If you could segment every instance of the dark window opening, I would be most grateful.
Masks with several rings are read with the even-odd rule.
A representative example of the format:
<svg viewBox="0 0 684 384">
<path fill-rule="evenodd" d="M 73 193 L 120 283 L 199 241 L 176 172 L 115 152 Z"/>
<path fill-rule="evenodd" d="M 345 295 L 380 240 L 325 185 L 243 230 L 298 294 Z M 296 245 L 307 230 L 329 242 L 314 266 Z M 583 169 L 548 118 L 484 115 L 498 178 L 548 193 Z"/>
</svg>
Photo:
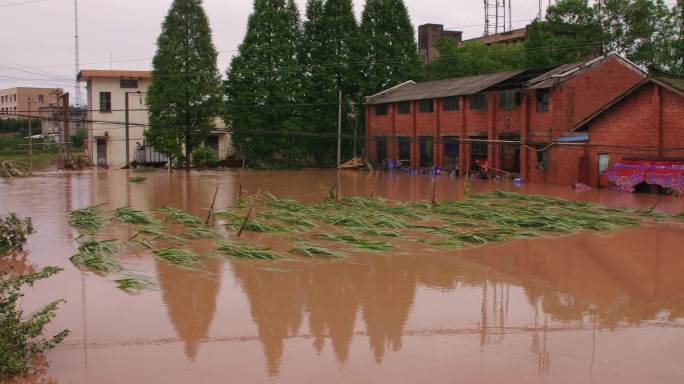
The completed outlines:
<svg viewBox="0 0 684 384">
<path fill-rule="evenodd" d="M 469 109 L 474 110 L 479 110 L 483 111 L 487 110 L 487 95 L 483 93 L 479 93 L 481 94 L 469 95 L 468 97 L 469 105 Z"/>
<path fill-rule="evenodd" d="M 501 170 L 511 173 L 520 173 L 520 145 L 516 144 L 506 144 L 501 144 L 500 152 L 501 156 Z M 515 135 L 501 135 L 499 140 L 515 141 L 519 141 L 519 136 Z"/>
<path fill-rule="evenodd" d="M 431 99 L 427 100 L 420 100 L 419 103 L 419 111 L 422 113 L 432 113 L 433 111 L 433 101 L 434 100 Z"/>
<path fill-rule="evenodd" d="M 548 169 L 549 157 L 549 150 L 547 146 L 545 145 L 537 145 L 536 148 L 536 155 L 537 169 L 543 170 L 547 170 Z"/>
<path fill-rule="evenodd" d="M 398 137 L 398 160 L 403 164 L 401 165 L 406 165 L 410 164 L 411 156 L 411 139 L 408 137 Z"/>
<path fill-rule="evenodd" d="M 407 101 L 397 102 L 397 113 L 400 114 L 409 114 L 410 112 L 410 102 Z"/>
<path fill-rule="evenodd" d="M 377 137 L 376 140 L 376 152 L 377 162 L 381 162 L 387 159 L 388 150 L 387 139 L 386 137 Z"/>
<path fill-rule="evenodd" d="M 120 82 L 120 88 L 124 89 L 133 88 L 138 88 L 138 80 L 136 79 L 121 79 Z"/>
<path fill-rule="evenodd" d="M 478 160 L 486 160 L 488 157 L 488 145 L 486 141 L 474 141 L 470 143 L 471 147 L 471 167 L 477 168 L 477 164 L 474 163 Z M 485 136 L 478 136 L 470 138 L 473 140 L 485 140 L 488 138 Z"/>
<path fill-rule="evenodd" d="M 111 104 L 111 93 L 109 92 L 100 92 L 100 109 L 99 107 L 100 112 L 111 112 L 112 109 Z"/>
<path fill-rule="evenodd" d="M 420 137 L 420 167 L 429 167 L 433 166 L 433 138 L 428 136 L 423 136 L 425 137 Z"/>
<path fill-rule="evenodd" d="M 443 99 L 443 111 L 458 111 L 459 109 L 459 97 L 457 96 L 455 97 L 447 97 Z"/>
<path fill-rule="evenodd" d="M 375 115 L 378 116 L 384 116 L 388 114 L 388 105 L 386 104 L 380 104 L 375 106 Z"/>
<path fill-rule="evenodd" d="M 458 167 L 459 151 L 459 140 L 457 136 L 444 136 L 443 139 L 444 156 L 443 163 L 445 168 L 451 168 L 453 169 Z"/>
<path fill-rule="evenodd" d="M 522 93 L 519 91 L 501 91 L 499 94 L 499 109 L 503 109 L 510 110 L 517 109 L 521 106 Z"/>
<path fill-rule="evenodd" d="M 541 90 L 537 90 L 536 93 L 536 111 L 539 112 L 548 112 L 549 110 L 550 98 L 549 90 L 545 89 Z"/>
</svg>

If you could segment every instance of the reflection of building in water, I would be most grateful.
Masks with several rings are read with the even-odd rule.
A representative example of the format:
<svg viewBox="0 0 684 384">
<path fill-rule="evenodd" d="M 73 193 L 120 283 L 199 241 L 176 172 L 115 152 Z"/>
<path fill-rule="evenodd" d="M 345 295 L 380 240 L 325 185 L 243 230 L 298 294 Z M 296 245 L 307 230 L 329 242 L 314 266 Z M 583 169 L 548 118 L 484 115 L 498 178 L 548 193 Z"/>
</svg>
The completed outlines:
<svg viewBox="0 0 684 384">
<path fill-rule="evenodd" d="M 173 324 L 179 336 L 185 344 L 185 353 L 192 361 L 196 358 L 200 342 L 208 336 L 209 330 L 214 317 L 216 306 L 216 299 L 220 286 L 220 272 L 221 260 L 217 258 L 205 261 L 206 271 L 188 271 L 179 269 L 164 261 L 156 260 L 157 272 L 164 302 L 167 308 L 169 317 Z"/>
<path fill-rule="evenodd" d="M 413 334 L 434 329 L 405 329 L 418 286 L 465 294 L 475 300 L 468 303 L 455 303 L 453 308 L 445 308 L 446 313 L 458 313 L 466 321 L 439 331 L 459 333 L 477 332 L 482 350 L 493 344 L 500 344 L 511 330 L 528 333 L 532 339 L 530 348 L 535 366 L 540 373 L 549 373 L 552 359 L 550 345 L 555 331 L 571 329 L 597 329 L 615 326 L 622 322 L 637 324 L 641 321 L 655 318 L 661 310 L 668 310 L 672 319 L 683 316 L 684 282 L 677 278 L 684 272 L 684 260 L 677 260 L 675 248 L 678 234 L 673 230 L 641 230 L 639 237 L 628 231 L 613 233 L 610 242 L 591 233 L 563 239 L 539 239 L 473 249 L 462 255 L 432 255 L 427 263 L 424 255 L 417 251 L 416 256 L 398 255 L 366 255 L 353 263 L 298 263 L 296 270 L 278 272 L 257 268 L 251 263 L 233 261 L 235 274 L 250 302 L 252 317 L 257 326 L 270 374 L 278 375 L 286 338 L 297 337 L 307 314 L 310 335 L 317 353 L 322 353 L 328 337 L 338 361 L 343 364 L 349 359 L 349 349 L 355 334 L 357 314 L 362 315 L 371 350 L 377 362 L 381 362 L 388 350 L 398 351 L 402 346 L 402 338 L 408 331 Z M 514 308 L 518 311 L 527 309 L 534 314 L 534 322 L 511 325 L 511 313 Z M 454 319 L 445 317 L 447 324 Z"/>
</svg>

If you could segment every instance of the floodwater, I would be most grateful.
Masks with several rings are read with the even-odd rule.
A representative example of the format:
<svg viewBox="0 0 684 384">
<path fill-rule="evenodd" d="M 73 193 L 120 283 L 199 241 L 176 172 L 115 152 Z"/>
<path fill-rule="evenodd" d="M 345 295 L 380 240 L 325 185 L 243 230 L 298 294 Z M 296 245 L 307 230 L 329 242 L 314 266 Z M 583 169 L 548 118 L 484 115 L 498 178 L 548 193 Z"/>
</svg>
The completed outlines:
<svg viewBox="0 0 684 384">
<path fill-rule="evenodd" d="M 94 171 L 77 174 L 47 174 L 27 179 L 0 180 L 1 208 L 32 217 L 38 232 L 28 241 L 28 254 L 9 261 L 20 272 L 54 264 L 66 270 L 29 290 L 22 304 L 28 312 L 60 296 L 66 299 L 49 331 L 71 328 L 72 335 L 47 355 L 48 367 L 18 382 L 95 383 L 454 383 L 684 383 L 684 224 L 658 224 L 611 233 L 588 232 L 558 238 L 524 240 L 463 250 L 424 251 L 417 247 L 389 253 L 355 253 L 343 261 L 259 262 L 218 258 L 210 260 L 205 271 L 182 271 L 143 253 L 119 255 L 127 267 L 156 277 L 159 289 L 131 296 L 117 289 L 113 279 L 79 271 L 67 259 L 76 252 L 78 233 L 67 224 L 69 211 L 102 202 L 111 208 L 129 205 L 144 209 L 173 206 L 204 217 L 216 187 L 220 187 L 216 206 L 220 211 L 232 202 L 241 183 L 248 192 L 269 191 L 277 196 L 317 202 L 338 179 L 344 195 L 375 195 L 404 200 L 430 199 L 431 178 L 381 173 L 376 179 L 367 173 L 326 171 L 262 172 L 144 173 L 148 180 L 142 185 L 127 183 L 127 171 Z M 656 207 L 671 213 L 684 212 L 684 201 L 664 196 L 621 194 L 609 191 L 577 192 L 568 187 L 482 183 L 472 183 L 472 190 L 508 189 L 597 202 L 613 207 Z M 443 177 L 436 183 L 437 199 L 458 198 L 463 192 L 462 181 Z M 113 226 L 108 233 L 121 238 L 132 235 L 131 231 Z M 273 240 L 264 235 L 250 238 L 266 244 Z M 198 243 L 199 251 L 208 251 L 209 244 Z"/>
</svg>

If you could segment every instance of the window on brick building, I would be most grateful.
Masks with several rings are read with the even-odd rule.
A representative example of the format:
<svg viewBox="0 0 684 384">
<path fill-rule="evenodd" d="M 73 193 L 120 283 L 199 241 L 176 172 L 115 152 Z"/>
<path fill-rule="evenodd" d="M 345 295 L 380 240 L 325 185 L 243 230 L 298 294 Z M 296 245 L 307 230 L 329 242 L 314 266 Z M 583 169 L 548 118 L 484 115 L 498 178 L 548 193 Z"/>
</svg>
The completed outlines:
<svg viewBox="0 0 684 384">
<path fill-rule="evenodd" d="M 447 97 L 443 99 L 443 111 L 458 111 L 459 109 L 459 99 L 458 95 L 453 97 Z"/>
<path fill-rule="evenodd" d="M 522 95 L 520 91 L 507 90 L 499 92 L 499 109 L 513 110 L 519 108 L 521 104 Z"/>
<path fill-rule="evenodd" d="M 387 137 L 381 136 L 383 137 L 376 137 L 376 150 L 377 162 L 381 162 L 387 159 L 388 152 Z"/>
<path fill-rule="evenodd" d="M 610 160 L 609 154 L 605 153 L 599 153 L 598 156 L 598 168 L 599 176 L 605 171 L 609 168 L 609 164 Z"/>
<path fill-rule="evenodd" d="M 422 113 L 432 113 L 433 111 L 433 104 L 434 104 L 432 99 L 427 99 L 429 100 L 420 100 L 419 103 L 419 111 Z"/>
<path fill-rule="evenodd" d="M 411 154 L 411 141 L 410 137 L 403 136 L 398 138 L 398 160 L 404 165 L 410 164 Z"/>
<path fill-rule="evenodd" d="M 120 82 L 120 88 L 125 89 L 133 89 L 138 88 L 138 80 L 136 79 L 121 79 Z"/>
<path fill-rule="evenodd" d="M 469 105 L 469 109 L 474 110 L 479 110 L 483 111 L 487 110 L 487 95 L 484 93 L 478 93 L 480 94 L 469 95 L 468 98 Z"/>
<path fill-rule="evenodd" d="M 547 89 L 543 89 L 541 90 L 537 90 L 536 93 L 536 111 L 539 112 L 548 112 L 549 110 L 549 100 L 550 102 L 549 94 L 549 90 Z"/>
<path fill-rule="evenodd" d="M 537 145 L 535 149 L 536 149 L 536 168 L 540 170 L 547 170 L 549 161 L 549 149 L 547 145 Z"/>
<path fill-rule="evenodd" d="M 443 161 L 444 167 L 453 169 L 458 167 L 459 148 L 459 141 L 457 136 L 443 136 L 443 144 L 444 152 L 443 157 L 444 157 Z"/>
<path fill-rule="evenodd" d="M 429 136 L 421 136 L 420 139 L 420 167 L 433 167 L 433 137 Z"/>
<path fill-rule="evenodd" d="M 378 116 L 384 116 L 388 114 L 388 105 L 386 104 L 379 104 L 375 106 L 375 115 Z"/>
<path fill-rule="evenodd" d="M 111 104 L 111 92 L 101 92 L 99 93 L 100 97 L 100 106 L 99 111 L 102 112 L 111 112 L 112 109 Z"/>
<path fill-rule="evenodd" d="M 407 101 L 397 102 L 397 113 L 400 114 L 409 114 L 410 112 L 410 102 Z"/>
<path fill-rule="evenodd" d="M 44 95 L 40 94 L 42 95 L 38 95 L 38 101 L 39 103 L 43 103 L 44 101 Z"/>
</svg>

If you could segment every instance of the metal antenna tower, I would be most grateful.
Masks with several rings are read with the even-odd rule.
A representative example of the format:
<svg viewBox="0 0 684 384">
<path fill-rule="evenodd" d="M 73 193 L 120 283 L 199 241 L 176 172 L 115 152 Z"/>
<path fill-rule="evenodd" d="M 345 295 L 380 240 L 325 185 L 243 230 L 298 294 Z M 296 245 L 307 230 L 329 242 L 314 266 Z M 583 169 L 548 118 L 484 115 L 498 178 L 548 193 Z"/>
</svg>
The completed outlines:
<svg viewBox="0 0 684 384">
<path fill-rule="evenodd" d="M 512 0 L 484 0 L 485 16 L 485 26 L 484 35 L 487 36 L 512 30 L 512 17 L 511 6 Z"/>
<path fill-rule="evenodd" d="M 78 9 L 78 0 L 74 0 L 74 8 L 75 36 L 75 98 L 74 102 L 76 107 L 79 108 L 82 106 L 81 99 L 81 90 L 80 85 L 78 81 L 78 75 L 80 71 L 80 59 L 79 36 L 79 32 Z"/>
</svg>

